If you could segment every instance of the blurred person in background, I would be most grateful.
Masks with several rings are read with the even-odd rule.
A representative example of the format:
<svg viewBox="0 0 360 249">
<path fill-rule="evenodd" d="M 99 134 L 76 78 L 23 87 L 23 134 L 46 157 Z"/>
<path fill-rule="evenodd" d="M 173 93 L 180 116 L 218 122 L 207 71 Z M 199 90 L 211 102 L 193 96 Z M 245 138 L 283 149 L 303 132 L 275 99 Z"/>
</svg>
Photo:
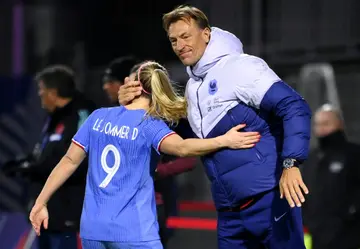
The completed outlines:
<svg viewBox="0 0 360 249">
<path fill-rule="evenodd" d="M 163 16 L 163 26 L 169 38 L 173 50 L 186 67 L 190 78 L 187 84 L 185 93 L 188 103 L 188 120 L 196 137 L 207 138 L 216 136 L 239 123 L 246 123 L 245 131 L 259 131 L 262 137 L 253 149 L 245 150 L 223 150 L 203 157 L 202 161 L 211 184 L 212 195 L 218 212 L 218 245 L 220 249 L 260 248 L 265 247 L 271 249 L 285 248 L 290 249 L 305 249 L 301 208 L 308 190 L 302 179 L 299 165 L 307 159 L 308 154 L 311 129 L 311 112 L 305 100 L 277 76 L 264 60 L 255 56 L 244 54 L 242 42 L 233 34 L 215 27 L 210 27 L 208 19 L 202 11 L 192 6 L 180 6 Z M 121 105 L 141 94 L 141 83 L 133 81 L 126 81 L 119 91 Z"/>
<path fill-rule="evenodd" d="M 344 132 L 344 123 L 339 111 L 330 104 L 325 104 L 317 110 L 314 117 L 313 130 L 315 135 L 318 140 L 318 148 L 311 152 L 309 159 L 302 167 L 304 178 L 311 190 L 311 192 L 304 206 L 304 224 L 309 230 L 312 237 L 313 249 L 360 249 L 360 166 L 359 161 L 360 145 L 348 142 Z"/>
<path fill-rule="evenodd" d="M 120 57 L 113 60 L 106 69 L 103 78 L 103 88 L 107 95 L 112 105 L 117 106 L 118 104 L 118 95 L 119 87 L 124 83 L 124 79 L 129 76 L 129 73 L 131 70 L 138 62 L 136 58 L 129 56 Z"/>
<path fill-rule="evenodd" d="M 12 169 L 30 180 L 29 197 L 29 208 L 33 205 L 36 198 L 39 194 L 47 178 L 58 162 L 66 152 L 71 142 L 72 137 L 75 135 L 78 129 L 91 113 L 94 109 L 94 105 L 83 97 L 76 89 L 74 76 L 74 72 L 66 66 L 60 65 L 55 65 L 46 68 L 37 74 L 35 80 L 38 85 L 38 93 L 41 99 L 42 106 L 49 114 L 43 128 L 41 137 L 32 154 Z M 79 230 L 80 218 L 83 202 L 87 169 L 87 162 L 84 160 L 79 169 L 54 196 L 47 206 L 52 218 L 49 221 L 48 229 L 43 231 L 39 239 L 39 249 L 76 249 L 78 245 L 77 235 Z"/>
</svg>

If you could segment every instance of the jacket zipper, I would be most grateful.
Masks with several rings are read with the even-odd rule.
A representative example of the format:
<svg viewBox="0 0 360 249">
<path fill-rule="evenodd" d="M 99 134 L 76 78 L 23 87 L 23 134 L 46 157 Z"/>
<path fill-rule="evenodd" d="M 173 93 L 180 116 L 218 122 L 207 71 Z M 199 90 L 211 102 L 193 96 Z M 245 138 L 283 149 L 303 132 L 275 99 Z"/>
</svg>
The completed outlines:
<svg viewBox="0 0 360 249">
<path fill-rule="evenodd" d="M 203 139 L 204 138 L 205 138 L 203 131 L 203 123 L 202 125 L 203 118 L 200 106 L 199 99 L 199 90 L 202 85 L 204 81 L 203 78 L 196 75 L 192 72 L 193 75 L 201 79 L 201 82 L 198 88 L 197 89 L 196 93 L 197 99 L 197 105 L 199 112 L 201 120 L 200 121 L 200 131 Z"/>
<path fill-rule="evenodd" d="M 198 88 L 197 89 L 196 93 L 197 99 L 197 104 L 201 120 L 200 123 L 200 131 L 203 139 L 204 138 L 205 138 L 203 131 L 203 123 L 202 125 L 203 118 L 200 106 L 199 99 L 199 91 L 204 81 L 204 79 L 203 78 L 196 75 L 192 72 L 192 74 L 202 80 Z M 213 168 L 216 171 L 215 176 L 216 181 L 218 182 L 222 190 L 225 194 L 227 199 L 228 204 L 229 202 L 229 195 L 225 188 L 224 187 L 221 179 L 218 178 L 219 174 L 217 169 L 215 165 L 211 160 Z M 228 205 L 230 205 L 229 203 Z"/>
</svg>

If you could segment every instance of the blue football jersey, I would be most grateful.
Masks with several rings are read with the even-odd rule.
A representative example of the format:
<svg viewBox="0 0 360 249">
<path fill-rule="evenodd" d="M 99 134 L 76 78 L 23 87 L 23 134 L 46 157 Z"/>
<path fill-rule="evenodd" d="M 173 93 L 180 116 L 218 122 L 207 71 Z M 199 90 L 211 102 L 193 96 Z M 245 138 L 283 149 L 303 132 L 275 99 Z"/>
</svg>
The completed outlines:
<svg viewBox="0 0 360 249">
<path fill-rule="evenodd" d="M 98 109 L 92 113 L 73 138 L 73 142 L 84 149 L 88 153 L 89 167 L 87 177 L 86 190 L 81 220 L 80 235 L 85 239 L 106 241 L 129 242 L 149 241 L 159 239 L 153 179 L 150 174 L 150 164 L 152 147 L 158 152 L 159 147 L 163 139 L 174 133 L 163 121 L 149 117 L 145 117 L 145 110 L 129 110 L 124 107 Z"/>
</svg>

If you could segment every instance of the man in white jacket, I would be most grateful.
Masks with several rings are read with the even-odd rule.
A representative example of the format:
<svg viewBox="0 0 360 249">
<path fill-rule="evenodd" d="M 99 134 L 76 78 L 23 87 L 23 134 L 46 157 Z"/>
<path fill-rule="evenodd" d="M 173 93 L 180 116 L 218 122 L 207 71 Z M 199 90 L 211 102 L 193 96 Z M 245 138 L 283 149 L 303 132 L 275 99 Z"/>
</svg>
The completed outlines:
<svg viewBox="0 0 360 249">
<path fill-rule="evenodd" d="M 188 101 L 188 121 L 195 136 L 202 138 L 210 138 L 224 133 L 230 128 L 242 123 L 246 124 L 244 131 L 260 131 L 261 138 L 254 148 L 243 150 L 223 150 L 201 158 L 211 184 L 213 197 L 218 213 L 218 244 L 220 249 L 260 248 L 279 249 L 305 249 L 304 244 L 301 211 L 301 203 L 305 201 L 303 193 L 309 193 L 302 179 L 298 166 L 307 158 L 309 149 L 311 112 L 305 100 L 279 78 L 267 64 L 260 58 L 243 53 L 242 43 L 235 35 L 215 27 L 211 28 L 205 14 L 199 9 L 189 6 L 181 6 L 164 15 L 163 24 L 175 53 L 186 67 L 190 78 L 187 84 L 185 93 Z M 132 100 L 141 88 L 140 82 L 128 82 L 119 90 L 119 98 L 122 104 Z"/>
</svg>

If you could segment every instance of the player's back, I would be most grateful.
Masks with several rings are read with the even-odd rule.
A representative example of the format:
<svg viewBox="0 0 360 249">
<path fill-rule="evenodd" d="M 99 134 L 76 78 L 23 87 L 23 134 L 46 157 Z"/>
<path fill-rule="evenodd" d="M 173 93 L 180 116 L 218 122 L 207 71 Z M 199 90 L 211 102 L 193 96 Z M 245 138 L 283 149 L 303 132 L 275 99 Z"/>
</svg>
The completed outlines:
<svg viewBox="0 0 360 249">
<path fill-rule="evenodd" d="M 156 218 L 156 207 L 155 203 L 153 181 L 150 174 L 150 167 L 151 145 L 144 134 L 144 129 L 149 120 L 144 120 L 145 110 L 128 110 L 122 106 L 112 108 L 103 108 L 94 112 L 88 120 L 89 138 L 89 165 L 85 197 L 81 223 L 81 237 L 87 239 L 110 241 L 149 241 L 158 239 L 158 226 Z"/>
</svg>

